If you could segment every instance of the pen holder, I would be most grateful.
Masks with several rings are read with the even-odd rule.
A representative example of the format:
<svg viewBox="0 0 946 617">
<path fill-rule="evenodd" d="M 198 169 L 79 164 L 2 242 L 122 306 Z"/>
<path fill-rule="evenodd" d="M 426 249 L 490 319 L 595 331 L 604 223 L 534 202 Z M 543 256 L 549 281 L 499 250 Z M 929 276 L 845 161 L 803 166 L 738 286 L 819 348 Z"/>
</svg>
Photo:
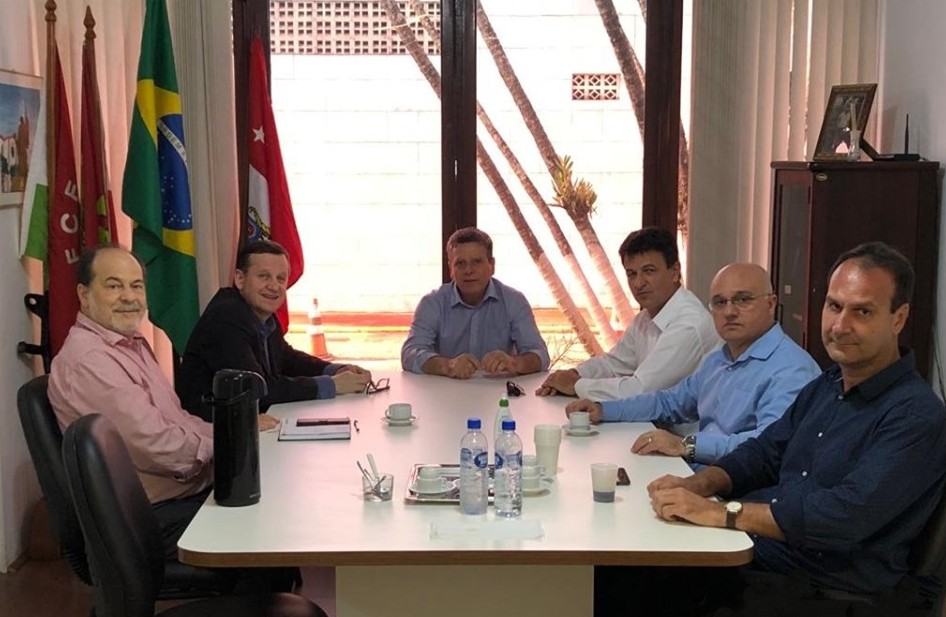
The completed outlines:
<svg viewBox="0 0 946 617">
<path fill-rule="evenodd" d="M 393 492 L 393 475 L 389 474 L 382 474 L 378 480 L 372 481 L 365 477 L 361 477 L 364 500 L 378 502 L 391 500 Z"/>
</svg>

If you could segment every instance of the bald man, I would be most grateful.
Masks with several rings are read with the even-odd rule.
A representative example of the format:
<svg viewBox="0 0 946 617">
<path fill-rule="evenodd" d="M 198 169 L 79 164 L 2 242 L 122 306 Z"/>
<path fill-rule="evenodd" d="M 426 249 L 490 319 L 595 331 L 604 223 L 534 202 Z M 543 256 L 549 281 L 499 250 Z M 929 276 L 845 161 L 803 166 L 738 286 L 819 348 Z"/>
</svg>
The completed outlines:
<svg viewBox="0 0 946 617">
<path fill-rule="evenodd" d="M 598 403 L 584 398 L 566 406 L 566 415 L 579 410 L 590 412 L 592 422 L 622 421 L 629 422 L 654 421 L 666 426 L 699 421 L 699 431 L 682 438 L 666 430 L 656 429 L 641 436 L 632 446 L 632 451 L 642 455 L 657 454 L 684 457 L 690 464 L 707 465 L 748 439 L 757 435 L 767 426 L 782 416 L 803 386 L 820 374 L 820 369 L 811 356 L 787 336 L 775 321 L 774 312 L 777 301 L 766 270 L 754 264 L 736 263 L 723 267 L 712 280 L 709 306 L 717 332 L 725 342 L 721 348 L 708 355 L 698 370 L 670 388 L 619 400 Z"/>
</svg>

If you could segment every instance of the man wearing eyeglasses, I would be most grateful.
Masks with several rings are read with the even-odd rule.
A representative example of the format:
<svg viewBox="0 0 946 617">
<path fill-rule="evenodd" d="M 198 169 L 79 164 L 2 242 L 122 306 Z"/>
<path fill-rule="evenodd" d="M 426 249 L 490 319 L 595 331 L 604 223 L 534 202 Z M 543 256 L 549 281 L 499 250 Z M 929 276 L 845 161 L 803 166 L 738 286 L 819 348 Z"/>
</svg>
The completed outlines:
<svg viewBox="0 0 946 617">
<path fill-rule="evenodd" d="M 462 379 L 472 378 L 478 370 L 489 374 L 526 374 L 546 370 L 550 364 L 547 347 L 538 330 L 530 305 L 523 294 L 494 278 L 495 267 L 491 238 L 479 229 L 468 227 L 454 232 L 447 242 L 447 255 L 452 281 L 424 296 L 416 308 L 408 337 L 402 346 L 401 361 L 403 370 Z"/>
<path fill-rule="evenodd" d="M 233 286 L 220 289 L 208 305 L 195 327 L 188 341 L 177 381 L 177 389 L 184 408 L 208 421 L 212 421 L 212 411 L 202 400 L 202 396 L 211 390 L 213 378 L 217 371 L 224 368 L 250 370 L 263 376 L 267 384 L 267 394 L 260 402 L 260 411 L 264 412 L 272 404 L 302 400 L 333 398 L 337 395 L 365 392 L 371 379 L 370 372 L 358 366 L 332 363 L 293 348 L 287 343 L 274 313 L 285 302 L 289 268 L 288 254 L 280 244 L 266 240 L 259 240 L 246 244 L 238 254 Z M 274 426 L 276 421 L 265 415 L 261 417 L 261 425 Z"/>
<path fill-rule="evenodd" d="M 699 369 L 673 387 L 624 399 L 600 403 L 585 399 L 568 404 L 565 412 L 589 411 L 593 422 L 610 421 L 653 421 L 665 426 L 699 421 L 699 431 L 682 438 L 662 428 L 649 431 L 640 436 L 631 447 L 633 452 L 644 455 L 655 454 L 684 457 L 690 464 L 709 465 L 747 439 L 755 436 L 784 413 L 802 387 L 822 372 L 809 354 L 788 337 L 774 319 L 776 302 L 766 270 L 754 264 L 737 263 L 721 268 L 712 281 L 710 307 L 717 331 L 726 344 L 709 355 Z"/>
</svg>

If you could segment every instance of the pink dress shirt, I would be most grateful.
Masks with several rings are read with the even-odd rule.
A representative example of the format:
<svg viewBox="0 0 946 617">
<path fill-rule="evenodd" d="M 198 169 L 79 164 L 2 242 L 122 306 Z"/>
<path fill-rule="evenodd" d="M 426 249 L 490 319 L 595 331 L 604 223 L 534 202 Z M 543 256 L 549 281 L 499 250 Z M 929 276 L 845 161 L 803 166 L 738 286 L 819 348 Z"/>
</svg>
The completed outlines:
<svg viewBox="0 0 946 617">
<path fill-rule="evenodd" d="M 83 415 L 101 413 L 113 422 L 124 439 L 149 499 L 153 503 L 195 494 L 211 485 L 213 477 L 213 432 L 212 425 L 184 411 L 174 390 L 162 372 L 147 341 L 139 333 L 130 338 L 109 330 L 80 313 L 61 350 L 52 363 L 48 394 L 62 428 Z"/>
</svg>

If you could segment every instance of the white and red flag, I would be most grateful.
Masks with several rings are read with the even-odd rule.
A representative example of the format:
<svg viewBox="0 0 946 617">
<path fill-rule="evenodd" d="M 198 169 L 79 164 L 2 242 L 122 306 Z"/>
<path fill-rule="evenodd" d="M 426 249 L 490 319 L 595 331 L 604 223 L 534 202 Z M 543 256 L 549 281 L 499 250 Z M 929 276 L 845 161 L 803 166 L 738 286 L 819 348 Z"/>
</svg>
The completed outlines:
<svg viewBox="0 0 946 617">
<path fill-rule="evenodd" d="M 249 167 L 248 174 L 249 185 L 247 230 L 248 242 L 264 238 L 277 242 L 283 246 L 289 254 L 290 272 L 288 287 L 292 286 L 302 274 L 304 269 L 303 253 L 294 217 L 270 99 L 266 66 L 261 40 L 257 35 L 251 41 L 249 84 L 249 145 L 248 149 Z M 288 329 L 288 309 L 285 302 L 275 314 L 284 332 Z"/>
</svg>

